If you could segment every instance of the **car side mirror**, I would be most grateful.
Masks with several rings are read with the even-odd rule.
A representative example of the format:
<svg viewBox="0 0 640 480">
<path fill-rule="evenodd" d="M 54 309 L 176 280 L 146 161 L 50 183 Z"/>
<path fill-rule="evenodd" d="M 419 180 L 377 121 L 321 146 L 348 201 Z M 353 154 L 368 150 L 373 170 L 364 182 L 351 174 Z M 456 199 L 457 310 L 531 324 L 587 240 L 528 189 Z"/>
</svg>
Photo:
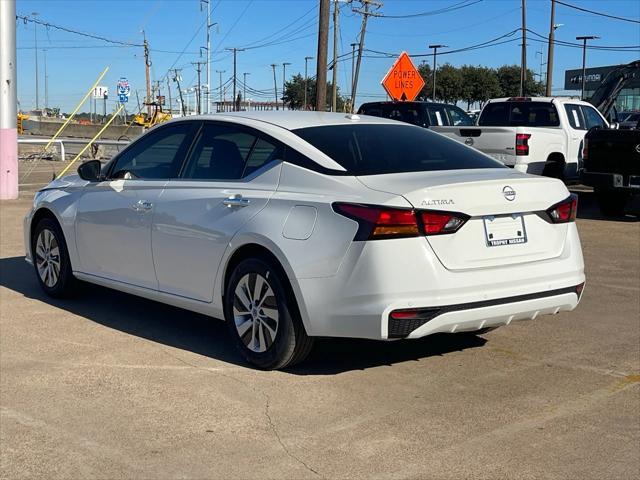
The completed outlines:
<svg viewBox="0 0 640 480">
<path fill-rule="evenodd" d="M 77 172 L 81 179 L 92 182 L 97 182 L 101 180 L 101 162 L 98 160 L 92 160 L 85 162 L 78 167 Z"/>
</svg>

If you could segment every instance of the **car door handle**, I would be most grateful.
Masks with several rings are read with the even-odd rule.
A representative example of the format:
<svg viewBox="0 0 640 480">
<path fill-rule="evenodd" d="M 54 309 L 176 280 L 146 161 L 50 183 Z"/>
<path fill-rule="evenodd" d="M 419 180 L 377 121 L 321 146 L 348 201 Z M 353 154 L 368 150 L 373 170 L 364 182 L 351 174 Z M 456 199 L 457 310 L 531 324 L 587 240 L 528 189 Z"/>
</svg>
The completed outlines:
<svg viewBox="0 0 640 480">
<path fill-rule="evenodd" d="M 153 208 L 153 204 L 150 202 L 142 200 L 139 200 L 139 201 L 132 205 L 132 209 L 136 211 L 137 212 L 145 212 L 149 211 Z"/>
<path fill-rule="evenodd" d="M 223 200 L 223 204 L 229 207 L 229 208 L 234 207 L 242 207 L 250 205 L 250 200 L 244 198 L 239 194 L 234 195 L 230 196 Z"/>
</svg>

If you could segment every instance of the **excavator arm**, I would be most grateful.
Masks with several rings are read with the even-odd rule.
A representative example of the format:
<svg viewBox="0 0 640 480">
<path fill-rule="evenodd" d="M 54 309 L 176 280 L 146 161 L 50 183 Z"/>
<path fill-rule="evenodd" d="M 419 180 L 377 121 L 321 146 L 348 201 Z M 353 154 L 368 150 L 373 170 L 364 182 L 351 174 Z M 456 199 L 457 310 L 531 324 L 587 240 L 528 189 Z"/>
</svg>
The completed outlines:
<svg viewBox="0 0 640 480">
<path fill-rule="evenodd" d="M 605 118 L 609 119 L 620 91 L 624 88 L 635 78 L 640 78 L 640 59 L 623 66 L 611 71 L 603 80 L 600 85 L 588 101 L 596 107 Z"/>
</svg>

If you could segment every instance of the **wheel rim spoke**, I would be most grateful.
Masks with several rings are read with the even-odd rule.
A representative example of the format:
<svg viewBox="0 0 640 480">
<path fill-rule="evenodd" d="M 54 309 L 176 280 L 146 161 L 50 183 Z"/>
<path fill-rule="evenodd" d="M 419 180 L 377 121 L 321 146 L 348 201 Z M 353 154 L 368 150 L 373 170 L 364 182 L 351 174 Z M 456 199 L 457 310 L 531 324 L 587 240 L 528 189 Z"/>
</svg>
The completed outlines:
<svg viewBox="0 0 640 480">
<path fill-rule="evenodd" d="M 244 345 L 252 351 L 258 353 L 264 352 L 270 348 L 277 336 L 279 319 L 277 301 L 269 281 L 263 276 L 254 271 L 243 276 L 237 284 L 234 292 L 233 307 L 233 312 L 235 327 L 238 334 Z"/>
</svg>

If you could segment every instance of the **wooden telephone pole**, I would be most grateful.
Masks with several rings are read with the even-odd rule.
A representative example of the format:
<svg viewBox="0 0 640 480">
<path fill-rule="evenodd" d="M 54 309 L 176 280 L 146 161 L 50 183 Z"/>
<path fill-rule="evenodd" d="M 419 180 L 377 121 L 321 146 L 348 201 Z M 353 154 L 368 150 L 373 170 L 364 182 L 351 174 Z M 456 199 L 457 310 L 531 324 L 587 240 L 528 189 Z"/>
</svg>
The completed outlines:
<svg viewBox="0 0 640 480">
<path fill-rule="evenodd" d="M 355 106 L 359 74 L 364 47 L 364 42 L 367 22 L 369 16 L 380 16 L 379 13 L 372 12 L 369 10 L 370 4 L 377 8 L 381 7 L 383 3 L 373 0 L 361 0 L 364 9 L 353 9 L 354 12 L 359 13 L 363 16 L 361 29 L 359 37 L 359 43 L 358 54 L 355 71 L 351 99 L 351 113 L 353 113 Z"/>
<path fill-rule="evenodd" d="M 330 8 L 329 0 L 320 0 L 319 9 L 319 30 L 318 37 L 316 89 L 316 111 L 326 111 L 326 105 L 327 58 Z"/>
<path fill-rule="evenodd" d="M 143 41 L 145 64 L 146 86 L 146 95 L 145 104 L 147 104 L 147 113 L 149 117 L 153 114 L 150 105 L 151 101 L 151 91 L 150 68 L 151 64 L 149 52 L 149 46 L 143 29 Z"/>
</svg>

